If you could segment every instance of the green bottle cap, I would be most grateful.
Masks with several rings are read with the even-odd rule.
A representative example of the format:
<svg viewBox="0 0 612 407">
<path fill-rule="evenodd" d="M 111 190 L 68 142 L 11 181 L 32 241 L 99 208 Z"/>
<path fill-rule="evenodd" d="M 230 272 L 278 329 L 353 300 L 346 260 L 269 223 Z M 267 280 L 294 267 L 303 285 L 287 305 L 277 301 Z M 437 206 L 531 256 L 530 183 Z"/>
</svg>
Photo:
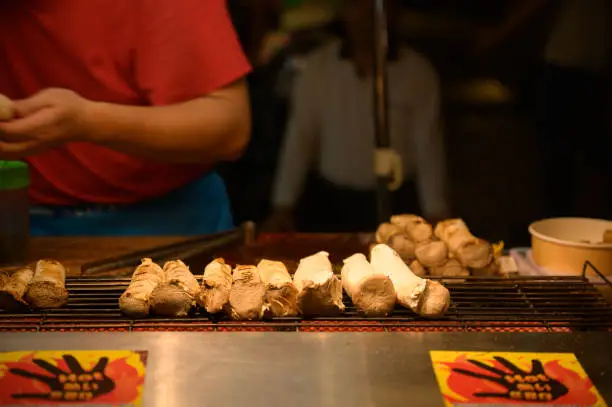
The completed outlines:
<svg viewBox="0 0 612 407">
<path fill-rule="evenodd" d="M 29 167 L 27 163 L 18 161 L 4 161 L 0 160 L 0 190 L 6 190 L 23 189 L 29 187 L 30 183 L 29 171 Z"/>
</svg>

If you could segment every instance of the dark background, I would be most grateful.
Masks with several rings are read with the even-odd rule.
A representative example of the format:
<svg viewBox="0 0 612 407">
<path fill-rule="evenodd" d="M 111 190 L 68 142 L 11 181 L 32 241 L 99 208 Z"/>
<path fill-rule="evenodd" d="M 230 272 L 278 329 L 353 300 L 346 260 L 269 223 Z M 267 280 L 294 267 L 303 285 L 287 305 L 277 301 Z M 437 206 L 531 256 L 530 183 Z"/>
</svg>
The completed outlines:
<svg viewBox="0 0 612 407">
<path fill-rule="evenodd" d="M 499 24 L 516 4 L 509 0 L 403 0 L 405 8 L 400 31 L 401 40 L 426 55 L 437 68 L 442 84 L 443 109 L 451 201 L 453 215 L 464 219 L 476 235 L 495 241 L 504 240 L 508 246 L 529 245 L 528 224 L 543 217 L 541 164 L 538 160 L 535 136 L 535 112 L 537 108 L 538 77 L 541 71 L 541 57 L 548 30 L 558 3 L 553 2 L 487 55 L 473 55 L 471 51 L 474 40 L 482 29 Z M 275 164 L 274 158 L 282 138 L 282 131 L 277 128 L 255 136 L 245 159 L 224 172 L 233 201 L 237 221 L 252 220 L 262 223 L 269 212 L 268 202 Z M 273 114 L 286 114 L 283 97 L 271 99 L 266 95 L 277 82 L 268 77 L 268 82 L 259 80 L 252 91 L 256 94 L 259 102 L 254 104 L 254 121 Z M 287 52 L 291 58 L 305 54 L 326 39 L 332 24 L 293 33 L 293 43 Z M 482 87 L 493 87 L 501 96 L 483 94 Z M 245 176 L 253 178 L 247 182 L 251 188 L 245 187 Z M 252 168 L 260 168 L 259 176 L 253 173 Z M 581 191 L 568 191 L 575 196 Z M 239 24 L 249 24 L 247 19 Z M 242 166 L 242 171 L 234 171 Z"/>
</svg>

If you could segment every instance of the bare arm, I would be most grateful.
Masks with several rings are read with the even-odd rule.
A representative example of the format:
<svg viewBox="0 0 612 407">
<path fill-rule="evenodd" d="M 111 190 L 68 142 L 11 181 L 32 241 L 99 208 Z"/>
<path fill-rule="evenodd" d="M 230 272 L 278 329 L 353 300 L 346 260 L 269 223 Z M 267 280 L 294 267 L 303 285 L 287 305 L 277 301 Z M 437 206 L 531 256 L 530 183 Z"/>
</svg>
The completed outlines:
<svg viewBox="0 0 612 407">
<path fill-rule="evenodd" d="M 153 8 L 148 0 L 131 0 L 126 22 L 133 27 L 126 41 L 131 51 L 124 62 L 130 66 L 126 80 L 144 106 L 131 106 L 97 102 L 96 96 L 81 89 L 48 88 L 25 99 L 14 101 L 13 109 L 18 117 L 13 121 L 0 123 L 0 159 L 21 159 L 70 142 L 92 142 L 123 152 L 158 161 L 183 163 L 198 162 L 213 163 L 238 157 L 247 142 L 250 129 L 250 116 L 247 89 L 243 78 L 250 70 L 227 14 L 224 0 L 156 0 Z"/>
<path fill-rule="evenodd" d="M 242 78 L 249 70 L 227 12 L 226 0 L 156 0 L 153 7 L 149 0 L 129 0 L 133 7 L 132 17 L 134 50 L 130 57 L 132 81 L 141 98 L 153 107 L 133 107 L 108 104 L 96 104 L 92 106 L 92 141 L 125 152 L 157 160 L 180 162 L 214 162 L 233 159 L 239 156 L 247 141 L 250 128 L 250 117 L 246 85 Z"/>
<path fill-rule="evenodd" d="M 243 79 L 231 85 L 203 97 L 172 105 L 153 107 L 141 107 L 91 102 L 87 110 L 90 131 L 86 141 L 97 143 L 119 151 L 165 162 L 187 163 L 191 162 L 232 160 L 238 158 L 248 142 L 250 130 L 250 113 L 247 89 Z"/>
</svg>

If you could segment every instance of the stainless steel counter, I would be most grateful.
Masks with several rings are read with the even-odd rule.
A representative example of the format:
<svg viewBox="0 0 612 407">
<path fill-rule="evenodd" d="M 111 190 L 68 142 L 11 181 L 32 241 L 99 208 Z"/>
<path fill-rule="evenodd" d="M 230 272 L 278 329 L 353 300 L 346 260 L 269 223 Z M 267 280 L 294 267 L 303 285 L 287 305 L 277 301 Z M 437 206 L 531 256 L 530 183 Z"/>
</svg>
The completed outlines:
<svg viewBox="0 0 612 407">
<path fill-rule="evenodd" d="M 174 407 L 239 406 L 266 407 L 297 406 L 314 407 L 349 406 L 422 407 L 443 405 L 429 357 L 429 350 L 574 352 L 607 402 L 612 405 L 612 334 L 552 334 L 436 333 L 134 333 L 99 334 L 89 333 L 13 333 L 0 335 L 0 351 L 35 350 L 149 350 L 144 400 L 144 406 Z"/>
</svg>

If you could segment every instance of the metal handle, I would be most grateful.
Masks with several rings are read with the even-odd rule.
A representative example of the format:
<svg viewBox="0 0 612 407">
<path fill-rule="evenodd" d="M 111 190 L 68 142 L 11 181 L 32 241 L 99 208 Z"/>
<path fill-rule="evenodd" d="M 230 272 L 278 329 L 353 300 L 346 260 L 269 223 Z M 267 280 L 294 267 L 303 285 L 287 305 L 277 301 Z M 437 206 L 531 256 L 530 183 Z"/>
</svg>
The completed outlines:
<svg viewBox="0 0 612 407">
<path fill-rule="evenodd" d="M 149 257 L 158 263 L 170 259 L 180 258 L 184 259 L 205 253 L 214 251 L 229 245 L 241 243 L 244 245 L 250 245 L 254 243 L 256 239 L 256 228 L 254 222 L 245 222 L 241 227 L 228 232 L 223 232 L 199 237 L 181 242 L 132 252 L 124 255 L 83 264 L 81 268 L 81 276 L 88 276 L 129 267 L 136 267 L 140 262 L 142 258 Z"/>
<path fill-rule="evenodd" d="M 372 0 L 375 2 L 374 25 L 373 42 L 374 40 L 374 88 L 375 104 L 374 108 L 375 118 L 375 132 L 377 147 L 385 148 L 390 146 L 390 141 L 388 121 L 388 89 L 387 66 L 387 61 L 389 49 L 388 42 L 388 32 L 386 12 L 386 0 Z"/>
<path fill-rule="evenodd" d="M 374 78 L 373 82 L 374 88 L 374 113 L 375 135 L 376 148 L 390 148 L 390 138 L 388 124 L 388 94 L 387 71 L 388 43 L 388 31 L 386 13 L 386 0 L 373 0 L 374 4 L 373 48 L 374 52 Z M 389 174 L 385 177 L 377 176 L 377 203 L 378 219 L 379 223 L 387 221 L 391 215 L 391 210 L 389 190 L 388 186 L 390 181 Z"/>
<path fill-rule="evenodd" d="M 612 287 L 612 282 L 602 273 L 589 261 L 588 260 L 584 262 L 583 268 L 582 277 L 586 279 L 586 272 L 589 267 L 600 277 L 603 279 L 606 284 Z"/>
</svg>

